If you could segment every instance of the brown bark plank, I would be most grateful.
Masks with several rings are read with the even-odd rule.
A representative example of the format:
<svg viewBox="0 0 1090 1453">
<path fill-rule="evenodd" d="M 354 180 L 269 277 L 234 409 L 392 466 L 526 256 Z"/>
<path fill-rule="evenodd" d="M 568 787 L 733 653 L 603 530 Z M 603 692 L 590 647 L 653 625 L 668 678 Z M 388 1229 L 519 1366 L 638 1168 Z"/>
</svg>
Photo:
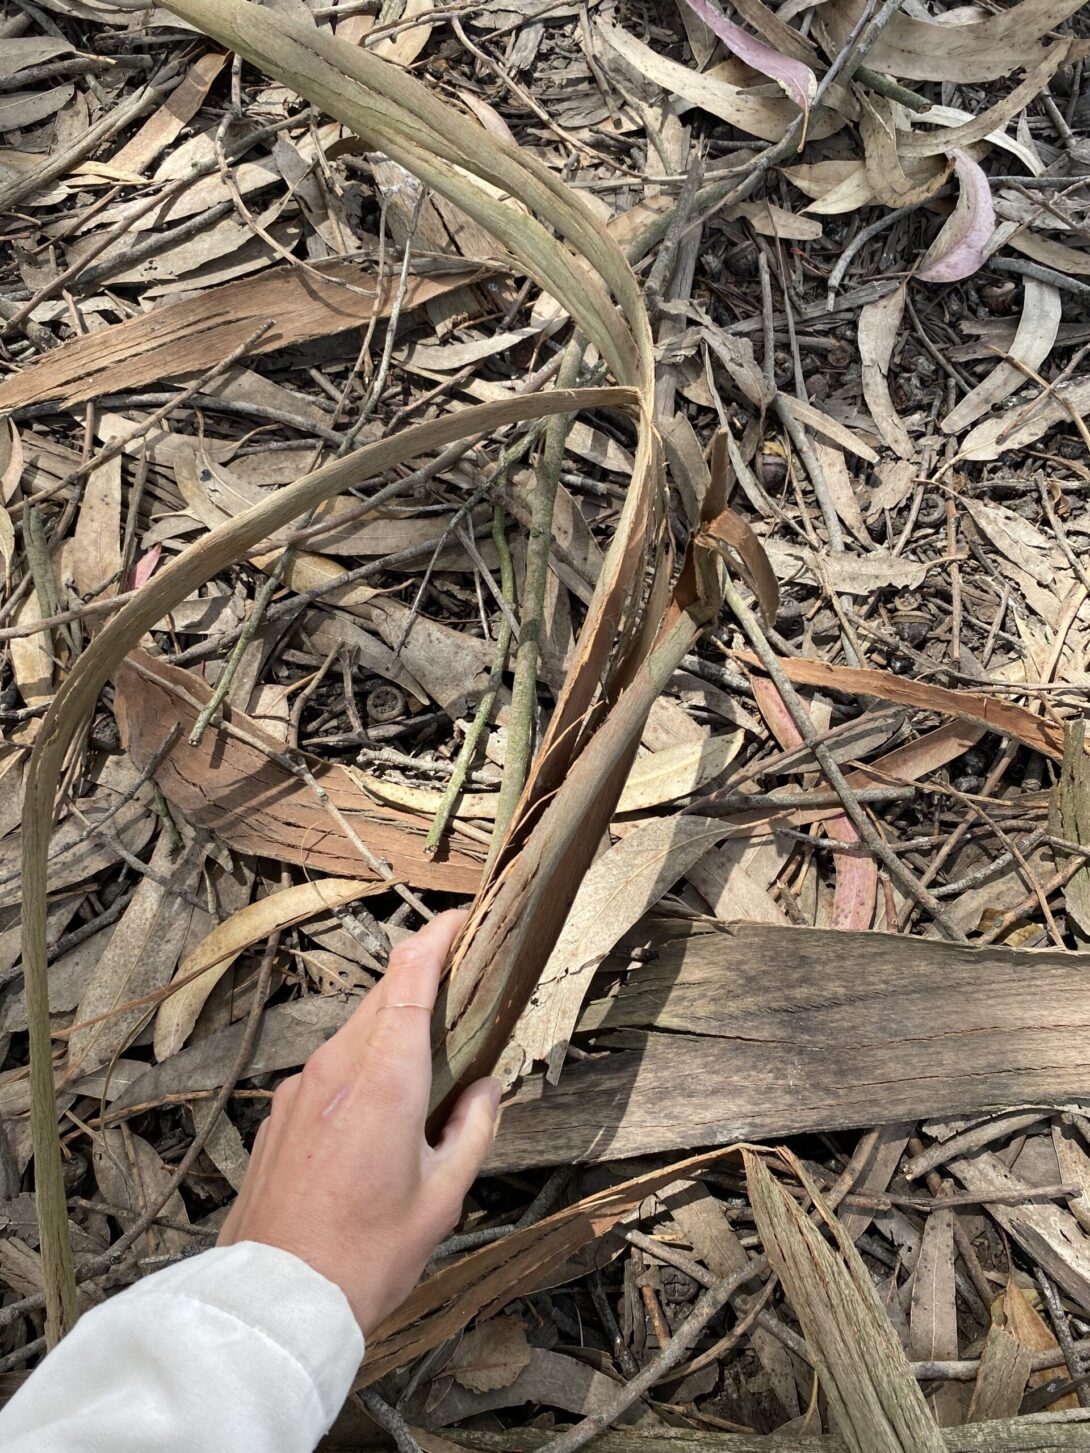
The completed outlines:
<svg viewBox="0 0 1090 1453">
<path fill-rule="evenodd" d="M 115 706 L 125 747 L 132 761 L 142 767 L 154 756 L 172 722 L 181 724 L 181 733 L 156 770 L 155 779 L 169 802 L 194 826 L 210 831 L 237 851 L 294 863 L 313 871 L 368 880 L 380 876 L 313 792 L 274 758 L 285 747 L 245 714 L 225 704 L 221 718 L 245 733 L 245 739 L 217 726 L 206 732 L 199 746 L 189 745 L 188 734 L 211 690 L 199 677 L 135 650 L 118 671 Z M 310 760 L 314 778 L 369 851 L 388 862 L 395 880 L 462 894 L 475 891 L 481 877 L 477 845 L 455 834 L 453 843 L 431 859 L 422 851 L 427 824 L 417 815 L 372 799 L 343 766 Z"/>
<path fill-rule="evenodd" d="M 1090 985 L 1083 956 L 1065 952 L 972 948 L 908 937 L 738 924 L 729 930 L 662 941 L 657 960 L 637 967 L 615 998 L 587 1005 L 580 1028 L 603 1030 L 615 1053 L 566 1067 L 558 1086 L 548 1088 L 536 1077 L 526 1082 L 505 1110 L 489 1166 L 503 1170 L 569 1160 L 590 1161 L 727 1141 L 993 1111 L 1020 1105 L 1061 1105 L 1085 1093 L 1090 1081 Z"/>
</svg>

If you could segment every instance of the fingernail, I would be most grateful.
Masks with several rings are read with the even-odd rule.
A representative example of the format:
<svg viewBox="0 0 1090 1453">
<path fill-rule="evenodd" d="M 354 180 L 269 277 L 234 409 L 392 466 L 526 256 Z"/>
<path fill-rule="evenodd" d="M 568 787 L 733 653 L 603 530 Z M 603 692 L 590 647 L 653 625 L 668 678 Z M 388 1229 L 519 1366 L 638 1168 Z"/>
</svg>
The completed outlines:
<svg viewBox="0 0 1090 1453">
<path fill-rule="evenodd" d="M 487 1095 L 491 1103 L 494 1118 L 498 1113 L 500 1101 L 503 1093 L 503 1086 L 500 1080 L 493 1076 L 486 1078 Z"/>
</svg>

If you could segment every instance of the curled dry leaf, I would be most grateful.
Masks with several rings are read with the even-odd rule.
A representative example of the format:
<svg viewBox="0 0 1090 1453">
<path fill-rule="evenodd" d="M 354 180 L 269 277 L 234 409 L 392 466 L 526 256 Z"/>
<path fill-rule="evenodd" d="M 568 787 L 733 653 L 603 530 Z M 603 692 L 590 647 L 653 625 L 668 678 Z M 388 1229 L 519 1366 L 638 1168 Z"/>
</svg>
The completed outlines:
<svg viewBox="0 0 1090 1453">
<path fill-rule="evenodd" d="M 1023 229 L 1013 233 L 1007 240 L 1007 245 L 1035 261 L 1064 273 L 1079 277 L 1090 276 L 1090 253 L 1066 246 L 1049 237 Z"/>
<path fill-rule="evenodd" d="M 972 424 L 990 409 L 1028 382 L 1027 370 L 1037 370 L 1048 356 L 1057 338 L 1062 312 L 1062 302 L 1059 290 L 1050 284 L 1027 277 L 1024 286 L 1023 309 L 1016 334 L 1007 355 L 1008 361 L 1001 362 L 942 419 L 940 426 L 945 433 L 956 433 Z"/>
<path fill-rule="evenodd" d="M 192 1030 L 209 995 L 240 953 L 273 933 L 387 888 L 387 883 L 332 878 L 298 884 L 251 903 L 217 925 L 180 964 L 171 986 L 170 996 L 162 1003 L 157 1017 L 154 1038 L 155 1059 L 164 1060 L 178 1051 Z"/>
<path fill-rule="evenodd" d="M 954 152 L 954 163 L 960 184 L 958 199 L 953 212 L 930 247 L 916 276 L 917 280 L 949 283 L 969 277 L 984 264 L 987 244 L 995 228 L 995 213 L 988 179 L 982 168 L 965 152 L 958 150 Z"/>
<path fill-rule="evenodd" d="M 710 0 L 684 0 L 697 16 L 722 42 L 733 53 L 748 65 L 776 82 L 790 99 L 807 115 L 816 93 L 816 78 L 812 69 L 803 62 L 782 53 L 758 40 L 738 25 L 728 20 Z"/>
<path fill-rule="evenodd" d="M 529 1005 L 513 1034 L 527 1061 L 548 1060 L 550 1080 L 558 1079 L 579 1011 L 599 964 L 621 938 L 730 828 L 724 820 L 690 815 L 658 819 L 639 827 L 602 855 L 587 872 Z"/>
<path fill-rule="evenodd" d="M 1004 453 L 1034 442 L 1056 425 L 1071 422 L 1073 414 L 1083 415 L 1090 410 L 1090 380 L 1063 385 L 1053 390 L 1052 396 L 1029 406 L 1018 404 L 999 418 L 984 419 L 972 429 L 962 444 L 958 458 L 972 460 L 994 460 Z"/>
<path fill-rule="evenodd" d="M 166 985 L 174 971 L 192 923 L 204 916 L 192 904 L 200 884 L 207 843 L 203 835 L 193 835 L 183 852 L 176 852 L 167 833 L 159 836 L 150 864 L 153 874 L 141 878 L 114 935 L 86 980 L 76 1012 L 76 1022 L 68 1041 L 69 1056 L 64 1075 L 69 1082 L 109 1063 L 128 1045 L 147 1018 L 147 1006 L 135 1003 Z M 185 900 L 176 895 L 175 889 L 185 892 Z"/>
<path fill-rule="evenodd" d="M 720 775 L 737 754 L 743 739 L 743 732 L 739 730 L 731 734 L 715 736 L 661 750 L 636 759 L 617 804 L 618 813 L 637 811 L 671 802 L 695 792 Z"/>
<path fill-rule="evenodd" d="M 5 505 L 0 500 L 0 563 L 2 563 L 4 578 L 6 583 L 15 554 L 15 533 L 13 523 Z"/>
<path fill-rule="evenodd" d="M 755 95 L 721 77 L 715 71 L 697 72 L 657 53 L 634 36 L 619 27 L 599 21 L 596 25 L 596 34 L 631 67 L 656 85 L 749 134 L 771 142 L 779 141 L 798 113 L 789 101 Z M 839 117 L 831 116 L 817 122 L 811 134 L 816 138 L 829 134 L 843 124 Z"/>
<path fill-rule="evenodd" d="M 25 69 L 36 67 L 58 58 L 74 56 L 76 52 L 62 36 L 54 37 L 25 35 L 21 36 L 10 35 L 5 37 L 3 53 L 0 57 L 0 80 L 9 80 Z"/>
<path fill-rule="evenodd" d="M 75 530 L 74 577 L 81 595 L 91 595 L 103 590 L 106 582 L 117 577 L 122 565 L 120 539 L 122 496 L 122 459 L 117 457 L 91 472 L 85 487 Z M 115 585 L 106 587 L 111 594 L 117 591 Z"/>
<path fill-rule="evenodd" d="M 1039 39 L 1079 10 L 1084 0 L 1024 0 L 972 23 L 952 25 L 899 12 L 894 14 L 869 51 L 866 65 L 875 70 L 908 80 L 966 82 L 993 80 L 1008 75 L 1014 65 L 1033 66 L 1044 50 Z M 864 0 L 834 0 L 822 8 L 833 40 L 832 55 L 837 53 L 865 12 Z"/>
<path fill-rule="evenodd" d="M 707 526 L 706 534 L 718 549 L 726 548 L 739 565 L 743 576 L 756 596 L 761 613 L 767 625 L 771 628 L 776 618 L 779 602 L 778 584 L 766 551 L 747 522 L 730 510 L 726 510 Z"/>
<path fill-rule="evenodd" d="M 112 793 L 100 789 L 91 797 L 75 799 L 77 812 L 70 814 L 55 829 L 51 838 L 47 884 L 51 895 L 93 876 L 122 859 L 124 853 L 139 854 L 146 846 L 155 827 L 154 815 L 139 801 L 117 801 Z M 18 905 L 21 895 L 19 861 L 22 850 L 21 832 L 17 829 L 0 843 L 0 910 Z M 0 777 L 3 792 L 18 796 L 9 773 Z"/>
<path fill-rule="evenodd" d="M 531 1351 L 524 1326 L 515 1317 L 501 1316 L 482 1322 L 464 1337 L 446 1369 L 462 1386 L 473 1392 L 485 1392 L 510 1386 L 530 1362 Z"/>
<path fill-rule="evenodd" d="M 881 97 L 868 98 L 865 93 L 861 99 L 860 130 L 864 145 L 866 177 L 871 190 L 879 202 L 890 207 L 912 206 L 929 199 L 942 187 L 949 172 L 949 163 L 938 164 L 934 161 L 918 159 L 911 163 L 901 154 L 901 144 L 907 133 L 897 131 L 893 103 Z"/>
<path fill-rule="evenodd" d="M 25 460 L 21 437 L 13 420 L 8 418 L 0 421 L 0 503 L 7 504 L 12 500 L 18 488 L 23 472 Z"/>
<path fill-rule="evenodd" d="M 1037 65 L 1030 68 L 1022 82 L 994 105 L 975 115 L 952 108 L 938 106 L 929 109 L 925 118 L 927 124 L 934 123 L 941 128 L 954 127 L 951 132 L 914 130 L 900 138 L 901 150 L 906 157 L 920 157 L 955 151 L 985 139 L 996 145 L 1018 150 L 1020 156 L 1028 156 L 1030 172 L 1036 170 L 1032 153 L 1004 133 L 1005 126 L 1036 97 L 1067 58 L 1072 43 L 1065 37 L 1044 53 Z"/>
<path fill-rule="evenodd" d="M 1050 539 L 1036 526 L 1015 511 L 999 504 L 976 499 L 966 499 L 965 504 L 966 510 L 981 533 L 986 536 L 1006 560 L 1026 572 L 1041 585 L 1050 586 L 1056 577 L 1051 561 L 1052 545 Z"/>
<path fill-rule="evenodd" d="M 831 185 L 803 210 L 821 216 L 833 216 L 856 211 L 874 201 L 875 196 L 864 161 L 854 161 L 849 164 L 849 169 L 841 180 Z"/>
<path fill-rule="evenodd" d="M 867 406 L 881 436 L 893 451 L 906 461 L 914 456 L 913 446 L 903 423 L 895 409 L 889 391 L 888 374 L 891 360 L 905 306 L 905 290 L 903 286 L 861 308 L 858 329 L 858 344 L 862 365 L 862 385 Z"/>
</svg>

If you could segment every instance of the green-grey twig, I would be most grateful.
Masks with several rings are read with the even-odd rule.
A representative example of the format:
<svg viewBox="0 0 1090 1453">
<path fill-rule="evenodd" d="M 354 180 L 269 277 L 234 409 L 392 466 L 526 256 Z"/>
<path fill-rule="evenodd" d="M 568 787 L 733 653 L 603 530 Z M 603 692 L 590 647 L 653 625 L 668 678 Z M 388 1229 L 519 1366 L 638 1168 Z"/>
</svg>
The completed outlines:
<svg viewBox="0 0 1090 1453">
<path fill-rule="evenodd" d="M 555 502 L 571 415 L 558 415 L 548 421 L 531 504 L 531 524 L 527 542 L 524 587 L 521 605 L 519 638 L 508 723 L 503 775 L 497 808 L 490 861 L 497 851 L 526 782 L 533 749 L 536 708 L 537 677 Z M 572 387 L 578 378 L 585 344 L 577 334 L 567 345 L 557 380 L 558 388 Z"/>
<path fill-rule="evenodd" d="M 507 659 L 513 633 L 507 612 L 501 612 L 491 671 L 472 722 L 468 729 L 425 842 L 425 852 L 430 855 L 436 852 L 459 799 L 491 716 Z M 505 532 L 505 511 L 498 503 L 494 508 L 492 532 L 500 563 L 500 589 L 505 600 L 511 602 L 514 597 L 514 571 Z"/>
</svg>

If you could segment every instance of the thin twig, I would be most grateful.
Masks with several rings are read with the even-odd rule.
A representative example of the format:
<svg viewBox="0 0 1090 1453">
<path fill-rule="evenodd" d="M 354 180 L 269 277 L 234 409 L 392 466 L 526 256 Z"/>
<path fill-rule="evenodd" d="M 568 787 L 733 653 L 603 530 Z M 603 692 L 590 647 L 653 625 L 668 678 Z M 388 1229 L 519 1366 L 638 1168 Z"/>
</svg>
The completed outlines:
<svg viewBox="0 0 1090 1453">
<path fill-rule="evenodd" d="M 1035 1270 L 1035 1278 L 1048 1312 L 1056 1338 L 1073 1381 L 1079 1404 L 1084 1408 L 1090 1407 L 1090 1390 L 1083 1379 L 1085 1370 L 1083 1359 L 1075 1344 L 1068 1319 L 1055 1285 L 1042 1268 L 1038 1266 Z"/>
<path fill-rule="evenodd" d="M 841 799 L 846 813 L 859 835 L 887 870 L 892 881 L 926 911 L 946 937 L 957 942 L 968 941 L 960 929 L 948 919 L 939 902 L 918 880 L 878 834 L 858 799 L 858 795 L 845 778 L 828 747 L 817 739 L 804 704 L 783 671 L 758 621 L 743 600 L 733 582 L 728 580 L 725 586 L 725 602 L 735 615 L 748 641 L 775 685 L 796 728 L 813 753 L 830 785 Z"/>
<path fill-rule="evenodd" d="M 557 414 L 546 423 L 542 455 L 535 473 L 531 523 L 527 541 L 523 598 L 521 602 L 519 638 L 506 739 L 503 772 L 489 862 L 495 859 L 525 784 L 532 755 L 537 713 L 537 673 L 543 629 L 555 500 L 571 416 Z M 566 347 L 557 382 L 560 389 L 576 384 L 586 344 L 577 336 Z"/>
<path fill-rule="evenodd" d="M 488 681 L 482 694 L 474 717 L 467 731 L 425 842 L 425 854 L 433 855 L 437 850 L 460 798 L 483 737 L 487 729 L 505 669 L 512 636 L 512 630 L 508 614 L 504 613 L 501 618 L 496 638 L 494 656 Z M 493 537 L 499 558 L 501 576 L 500 589 L 509 603 L 514 597 L 514 571 L 505 533 L 505 515 L 501 505 L 494 506 Z"/>
<path fill-rule="evenodd" d="M 391 1436 L 399 1453 L 424 1453 L 420 1445 L 413 1436 L 405 1420 L 400 1413 L 383 1399 L 373 1387 L 365 1387 L 356 1391 L 356 1396 L 362 1406 L 372 1419 Z"/>
<path fill-rule="evenodd" d="M 767 1257 L 761 1256 L 706 1289 L 697 1300 L 689 1314 L 676 1330 L 672 1338 L 638 1374 L 606 1400 L 600 1410 L 585 1418 L 543 1446 L 539 1453 L 574 1453 L 613 1423 L 681 1361 L 703 1331 L 741 1286 L 768 1273 Z"/>
</svg>

